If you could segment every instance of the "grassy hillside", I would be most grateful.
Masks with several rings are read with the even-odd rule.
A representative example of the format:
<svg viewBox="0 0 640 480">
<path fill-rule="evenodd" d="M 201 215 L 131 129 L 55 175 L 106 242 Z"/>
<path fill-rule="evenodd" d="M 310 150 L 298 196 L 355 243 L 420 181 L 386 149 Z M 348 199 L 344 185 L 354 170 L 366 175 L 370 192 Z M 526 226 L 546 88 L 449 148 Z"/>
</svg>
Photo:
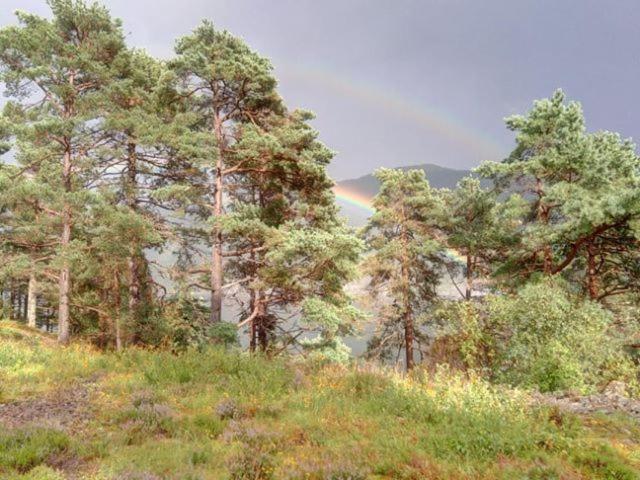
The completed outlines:
<svg viewBox="0 0 640 480">
<path fill-rule="evenodd" d="M 180 354 L 134 350 L 120 354 L 100 352 L 79 344 L 61 350 L 48 337 L 7 322 L 0 322 L 0 425 L 0 477 L 4 479 L 58 480 L 70 478 L 98 480 L 220 479 L 636 479 L 640 470 L 640 425 L 626 417 L 577 417 L 544 407 L 534 407 L 525 393 L 491 386 L 479 380 L 461 378 L 441 373 L 433 377 L 417 371 L 411 379 L 369 366 L 340 367 L 281 360 L 270 361 L 240 353 L 216 350 Z"/>
</svg>

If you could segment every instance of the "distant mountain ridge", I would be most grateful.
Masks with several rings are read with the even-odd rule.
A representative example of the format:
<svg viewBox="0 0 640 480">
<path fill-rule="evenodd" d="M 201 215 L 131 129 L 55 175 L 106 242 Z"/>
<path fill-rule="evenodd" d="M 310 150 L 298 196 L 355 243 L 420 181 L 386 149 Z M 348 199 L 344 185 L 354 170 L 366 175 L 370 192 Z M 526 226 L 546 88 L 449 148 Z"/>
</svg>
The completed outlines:
<svg viewBox="0 0 640 480">
<path fill-rule="evenodd" d="M 454 189 L 459 181 L 466 176 L 472 175 L 471 170 L 462 170 L 449 168 L 431 164 L 422 164 L 413 166 L 397 167 L 404 170 L 420 169 L 424 171 L 432 188 L 445 188 Z M 358 178 L 345 180 L 337 182 L 336 189 L 343 192 L 348 192 L 356 197 L 367 200 L 371 200 L 379 191 L 379 183 L 372 173 Z M 349 223 L 353 226 L 361 226 L 365 224 L 370 212 L 346 202 L 339 197 L 336 202 L 340 205 L 343 216 L 347 218 Z"/>
<path fill-rule="evenodd" d="M 413 166 L 399 167 L 403 171 L 419 169 L 424 171 L 431 186 L 435 188 L 446 188 L 453 189 L 462 178 L 471 175 L 471 170 L 463 170 L 453 169 L 432 164 L 422 164 Z M 360 177 L 337 182 L 337 187 L 369 199 L 373 198 L 378 193 L 379 187 L 379 183 L 372 173 Z"/>
</svg>

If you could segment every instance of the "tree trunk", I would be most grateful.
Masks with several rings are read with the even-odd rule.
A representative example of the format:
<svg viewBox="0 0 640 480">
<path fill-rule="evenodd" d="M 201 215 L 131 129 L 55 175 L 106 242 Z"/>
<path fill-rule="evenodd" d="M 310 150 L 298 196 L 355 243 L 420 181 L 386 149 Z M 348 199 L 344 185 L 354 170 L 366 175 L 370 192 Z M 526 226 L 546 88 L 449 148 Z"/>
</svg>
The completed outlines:
<svg viewBox="0 0 640 480">
<path fill-rule="evenodd" d="M 409 261 L 406 243 L 407 242 L 406 233 L 403 233 L 403 244 L 404 250 L 402 264 L 402 277 L 404 294 L 403 303 L 403 318 L 405 342 L 406 365 L 407 372 L 414 368 L 414 337 L 415 337 L 413 320 L 411 307 L 410 290 L 410 284 Z"/>
<path fill-rule="evenodd" d="M 23 287 L 23 303 L 22 308 L 23 306 L 22 317 L 23 321 L 27 322 L 28 314 L 28 284 Z"/>
<path fill-rule="evenodd" d="M 140 308 L 141 298 L 141 287 L 139 261 L 136 255 L 135 248 L 136 247 L 132 246 L 130 255 L 128 259 L 129 279 L 128 294 L 128 309 L 130 318 L 133 323 L 137 321 Z"/>
<path fill-rule="evenodd" d="M 470 300 L 472 296 L 473 280 L 473 260 L 471 255 L 467 251 L 466 260 L 466 287 L 465 296 L 466 300 Z"/>
<path fill-rule="evenodd" d="M 141 273 L 139 257 L 140 255 L 140 246 L 133 243 L 130 247 L 130 253 L 127 261 L 129 274 L 128 297 L 128 306 L 129 320 L 133 326 L 137 323 L 140 310 L 141 298 Z M 130 141 L 127 146 L 127 183 L 125 191 L 127 205 L 133 212 L 137 211 L 136 189 L 137 185 L 137 165 L 136 144 Z"/>
<path fill-rule="evenodd" d="M 589 296 L 592 300 L 597 300 L 599 296 L 598 280 L 597 276 L 596 255 L 593 246 L 589 245 L 587 248 L 587 288 Z"/>
<path fill-rule="evenodd" d="M 70 266 L 66 257 L 71 240 L 72 218 L 72 208 L 70 202 L 69 196 L 73 189 L 72 178 L 73 173 L 72 166 L 72 145 L 70 137 L 64 137 L 64 150 L 62 170 L 62 185 L 65 197 L 64 198 L 62 210 L 62 230 L 60 240 L 60 246 L 65 256 L 59 275 L 59 297 L 58 320 L 58 342 L 64 345 L 68 344 L 70 339 L 70 301 L 71 287 Z M 73 117 L 75 108 L 72 99 L 64 106 L 64 119 L 68 120 Z M 72 71 L 69 75 L 68 82 L 71 89 L 74 89 L 76 73 Z"/>
<path fill-rule="evenodd" d="M 2 285 L 2 289 L 0 291 L 0 298 L 2 305 L 2 318 L 0 319 L 9 319 L 10 312 L 9 309 L 9 303 L 7 297 L 7 284 L 5 281 Z"/>
<path fill-rule="evenodd" d="M 414 350 L 413 346 L 414 342 L 414 328 L 413 319 L 409 310 L 404 313 L 405 346 L 406 358 L 406 367 L 407 371 L 413 370 L 414 365 Z"/>
<path fill-rule="evenodd" d="M 214 235 L 214 243 L 212 253 L 211 282 L 211 315 L 210 317 L 211 323 L 217 323 L 221 321 L 222 299 L 222 247 L 221 249 L 222 236 L 220 232 L 216 232 Z"/>
<path fill-rule="evenodd" d="M 10 295 L 9 299 L 10 303 L 10 319 L 15 321 L 16 317 L 15 312 L 16 308 L 15 305 L 16 299 L 15 284 L 15 280 L 11 278 L 10 289 Z"/>
<path fill-rule="evenodd" d="M 118 352 L 122 350 L 123 345 L 121 327 L 121 290 L 120 286 L 121 284 L 117 272 L 114 275 L 114 319 L 115 339 L 116 349 Z"/>
<path fill-rule="evenodd" d="M 250 345 L 249 343 L 250 352 L 253 353 L 255 352 L 257 345 L 257 322 L 255 317 L 251 320 L 250 327 Z M 254 311 L 257 299 L 257 290 L 251 290 L 250 312 Z"/>
<path fill-rule="evenodd" d="M 17 319 L 21 321 L 25 320 L 24 309 L 25 302 L 23 289 L 23 285 L 19 282 L 17 289 Z"/>
<path fill-rule="evenodd" d="M 70 295 L 71 287 L 70 268 L 68 260 L 65 258 L 62 265 L 59 276 L 59 301 L 58 324 L 58 342 L 64 345 L 69 343 L 70 335 Z M 62 231 L 60 240 L 60 244 L 64 255 L 67 255 L 67 249 L 71 240 L 71 229 L 72 217 L 71 206 L 68 199 L 65 198 L 62 214 Z M 63 168 L 63 182 L 65 194 L 70 194 L 72 187 L 71 178 L 72 172 L 71 149 L 69 142 L 67 142 L 66 150 L 64 155 Z"/>
<path fill-rule="evenodd" d="M 210 281 L 211 295 L 211 310 L 210 319 L 211 323 L 217 323 L 221 321 L 222 299 L 222 239 L 222 233 L 219 225 L 215 225 L 213 232 L 213 239 L 211 263 L 211 277 Z M 214 201 L 214 213 L 217 222 L 223 214 L 223 177 L 224 155 L 224 138 L 220 116 L 217 113 L 214 120 L 214 133 L 218 147 L 218 153 L 216 161 L 215 172 Z"/>
<path fill-rule="evenodd" d="M 24 296 L 23 287 L 22 283 L 19 283 L 17 289 L 17 319 L 21 321 L 25 319 L 23 315 L 24 311 Z"/>
<path fill-rule="evenodd" d="M 265 296 L 263 291 L 259 291 L 257 294 L 258 310 L 255 320 L 257 327 L 257 336 L 261 352 L 265 353 L 269 351 L 271 336 L 273 329 L 273 325 L 272 320 L 268 314 L 265 303 Z"/>
<path fill-rule="evenodd" d="M 34 270 L 32 270 L 29 277 L 27 299 L 27 323 L 29 327 L 36 328 L 37 310 L 37 281 Z"/>
</svg>

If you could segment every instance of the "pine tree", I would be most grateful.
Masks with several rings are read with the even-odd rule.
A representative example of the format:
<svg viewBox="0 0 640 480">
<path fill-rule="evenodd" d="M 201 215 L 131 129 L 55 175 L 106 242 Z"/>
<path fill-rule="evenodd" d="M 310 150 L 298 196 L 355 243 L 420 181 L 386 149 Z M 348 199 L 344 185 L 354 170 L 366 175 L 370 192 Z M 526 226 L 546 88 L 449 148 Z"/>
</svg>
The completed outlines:
<svg viewBox="0 0 640 480">
<path fill-rule="evenodd" d="M 216 30 L 210 22 L 203 22 L 193 33 L 180 39 L 176 47 L 177 56 L 170 64 L 180 79 L 181 91 L 188 109 L 199 117 L 196 132 L 210 136 L 208 152 L 194 155 L 200 160 L 196 166 L 206 179 L 198 195 L 211 224 L 210 240 L 211 248 L 210 265 L 211 322 L 215 323 L 221 320 L 223 289 L 223 233 L 220 224 L 225 211 L 225 199 L 226 179 L 232 174 L 238 174 L 241 166 L 228 167 L 229 150 L 235 140 L 234 135 L 237 123 L 258 121 L 262 112 L 280 108 L 280 100 L 275 92 L 276 81 L 272 75 L 270 62 L 249 49 L 243 41 L 227 32 Z"/>
<path fill-rule="evenodd" d="M 0 29 L 0 53 L 1 77 L 12 100 L 5 110 L 15 129 L 13 133 L 18 142 L 19 160 L 23 172 L 32 174 L 51 189 L 53 202 L 41 208 L 58 219 L 60 231 L 55 261 L 59 269 L 58 320 L 58 338 L 62 344 L 68 343 L 70 336 L 70 315 L 72 279 L 72 257 L 78 248 L 74 243 L 74 230 L 81 221 L 92 194 L 90 188 L 95 180 L 96 161 L 94 152 L 102 140 L 100 125 L 101 113 L 105 107 L 104 87 L 113 80 L 118 57 L 125 50 L 120 23 L 112 19 L 106 9 L 96 4 L 89 5 L 81 0 L 48 0 L 54 17 L 47 19 L 22 12 L 17 13 L 19 25 Z"/>
<path fill-rule="evenodd" d="M 479 169 L 480 173 L 492 179 L 501 190 L 519 193 L 529 206 L 521 217 L 520 240 L 509 252 L 505 262 L 505 270 L 526 279 L 535 274 L 577 276 L 591 298 L 600 299 L 598 271 L 602 271 L 602 266 L 616 257 L 617 253 L 602 248 L 611 234 L 627 229 L 630 223 L 639 217 L 639 202 L 640 162 L 631 143 L 622 139 L 616 134 L 605 132 L 587 134 L 581 107 L 577 102 L 566 103 L 563 92 L 557 90 L 551 99 L 537 101 L 527 116 L 515 116 L 507 119 L 507 126 L 516 132 L 517 147 L 503 163 L 487 163 Z M 622 248 L 626 251 L 635 249 L 635 245 L 628 243 Z"/>
<path fill-rule="evenodd" d="M 492 264 L 501 257 L 503 251 L 516 241 L 518 218 L 520 203 L 517 197 L 511 197 L 503 201 L 498 201 L 498 193 L 493 189 L 483 189 L 478 178 L 466 177 L 459 182 L 455 189 L 441 191 L 445 206 L 440 224 L 446 235 L 447 245 L 465 257 L 466 263 L 464 270 L 465 284 L 464 299 L 471 299 L 474 287 L 474 282 L 479 276 L 492 274 Z"/>
<path fill-rule="evenodd" d="M 153 285 L 146 249 L 163 247 L 172 234 L 171 215 L 177 205 L 169 191 L 179 189 L 190 165 L 183 160 L 189 155 L 182 151 L 197 147 L 197 140 L 191 133 L 191 115 L 183 111 L 181 99 L 177 95 L 174 75 L 165 65 L 141 51 L 132 51 L 120 61 L 120 78 L 110 86 L 107 92 L 111 104 L 105 119 L 105 128 L 110 138 L 101 152 L 101 164 L 104 172 L 101 186 L 113 191 L 113 211 L 109 221 L 121 225 L 119 242 L 127 244 L 129 251 L 123 255 L 126 260 L 126 304 L 127 316 L 134 342 L 137 338 L 136 329 L 144 316 L 149 316 L 153 309 Z"/>
<path fill-rule="evenodd" d="M 439 240 L 439 229 L 438 220 L 442 216 L 440 199 L 431 189 L 422 170 L 403 170 L 379 169 L 375 174 L 381 185 L 379 193 L 373 200 L 375 211 L 364 230 L 364 235 L 371 252 L 365 261 L 365 272 L 369 278 L 369 292 L 383 302 L 383 306 L 377 314 L 379 318 L 377 330 L 370 344 L 371 353 L 378 355 L 388 355 L 392 349 L 405 349 L 406 369 L 412 369 L 415 361 L 414 344 L 421 339 L 416 329 L 416 320 L 425 313 L 435 298 L 443 261 L 443 248 Z"/>
<path fill-rule="evenodd" d="M 333 183 L 327 175 L 326 168 L 334 154 L 317 140 L 317 134 L 307 123 L 312 117 L 309 112 L 295 111 L 288 114 L 273 114 L 258 124 L 244 125 L 229 158 L 230 168 L 238 168 L 244 173 L 229 190 L 233 202 L 231 211 L 223 225 L 224 236 L 233 247 L 236 255 L 230 265 L 248 301 L 243 310 L 246 316 L 239 325 L 250 325 L 250 346 L 265 351 L 282 350 L 297 344 L 316 354 L 339 356 L 345 349 L 340 340 L 341 336 L 348 332 L 359 313 L 352 307 L 350 298 L 344 292 L 344 284 L 353 278 L 361 247 L 359 240 L 339 220 L 332 189 Z M 308 338 L 311 333 L 317 334 L 314 338 Z"/>
<path fill-rule="evenodd" d="M 636 224 L 640 215 L 640 158 L 636 155 L 634 144 L 612 132 L 598 132 L 587 136 L 588 148 L 579 172 L 569 185 L 562 185 L 555 197 L 557 202 L 562 203 L 565 237 L 571 241 L 565 246 L 566 258 L 573 258 L 566 268 L 583 283 L 585 291 L 592 300 L 602 300 L 613 294 L 619 294 L 628 289 L 633 289 L 634 265 L 639 246 L 636 236 Z"/>
<path fill-rule="evenodd" d="M 46 185 L 39 184 L 36 179 L 21 174 L 17 166 L 5 165 L 0 170 L 0 243 L 0 250 L 3 260 L 0 270 L 0 277 L 4 283 L 26 284 L 26 321 L 29 326 L 37 327 L 37 299 L 39 295 L 43 297 L 50 284 L 49 278 L 55 274 L 49 264 L 54 252 L 53 247 L 56 243 L 54 223 L 41 206 L 47 199 Z"/>
</svg>

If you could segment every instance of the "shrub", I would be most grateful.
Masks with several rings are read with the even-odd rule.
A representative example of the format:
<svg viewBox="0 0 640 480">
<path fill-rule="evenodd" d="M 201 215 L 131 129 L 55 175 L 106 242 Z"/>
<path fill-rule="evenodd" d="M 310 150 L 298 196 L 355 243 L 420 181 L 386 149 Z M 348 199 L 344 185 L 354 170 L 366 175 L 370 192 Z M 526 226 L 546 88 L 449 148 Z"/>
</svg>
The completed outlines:
<svg viewBox="0 0 640 480">
<path fill-rule="evenodd" d="M 244 413 L 243 408 L 233 399 L 229 398 L 225 398 L 216 405 L 215 411 L 216 415 L 222 420 L 233 419 L 238 419 L 242 417 Z"/>
<path fill-rule="evenodd" d="M 533 445 L 547 445 L 547 448 L 565 448 L 563 437 L 555 426 L 550 424 L 544 411 L 529 411 L 527 395 L 523 391 L 509 389 L 504 386 L 494 385 L 479 377 L 452 372 L 445 368 L 439 368 L 434 376 L 425 377 L 422 381 L 430 393 L 433 424 L 430 436 L 426 440 L 430 450 L 439 458 L 460 458 L 486 461 L 500 455 L 515 456 L 522 455 L 531 450 Z"/>
<path fill-rule="evenodd" d="M 324 454 L 313 457 L 295 458 L 291 465 L 287 465 L 287 469 L 283 474 L 283 480 L 364 480 L 370 477 L 370 471 L 359 465 L 352 459 L 346 459 L 338 455 L 328 455 Z"/>
<path fill-rule="evenodd" d="M 176 413 L 168 405 L 157 402 L 155 397 L 150 392 L 142 392 L 133 399 L 133 408 L 124 412 L 121 416 L 122 421 L 128 436 L 127 443 L 132 444 L 143 442 L 149 435 L 163 435 L 170 436 L 176 431 Z"/>
<path fill-rule="evenodd" d="M 580 451 L 573 454 L 571 460 L 575 464 L 588 472 L 590 478 L 596 478 L 618 480 L 638 480 L 638 474 L 637 470 L 625 464 L 623 458 L 610 447 L 602 445 L 599 448 Z"/>
<path fill-rule="evenodd" d="M 572 390 L 588 392 L 613 380 L 623 380 L 637 390 L 637 371 L 630 356 L 624 350 L 624 334 L 619 321 L 613 322 L 613 315 L 599 304 L 582 298 L 570 292 L 562 281 L 557 279 L 548 279 L 525 286 L 515 295 L 491 295 L 481 302 L 443 302 L 434 312 L 437 333 L 432 348 L 432 361 L 448 364 L 452 367 L 479 371 L 500 382 L 518 386 L 533 387 L 543 391 Z"/>
<path fill-rule="evenodd" d="M 232 480 L 269 480 L 273 478 L 276 464 L 275 456 L 278 451 L 281 438 L 273 432 L 260 425 L 248 422 L 242 422 L 232 421 L 225 432 L 224 439 L 230 442 L 239 442 L 240 450 L 228 459 L 227 466 Z"/>
<path fill-rule="evenodd" d="M 497 379 L 512 384 L 538 388 L 543 391 L 571 389 L 586 391 L 613 379 L 634 381 L 631 359 L 625 356 L 621 339 L 617 337 L 612 327 L 612 314 L 597 303 L 585 300 L 570 293 L 560 281 L 552 279 L 526 286 L 515 296 L 493 296 L 488 298 L 486 307 L 488 325 L 493 334 L 505 339 L 501 342 L 495 341 L 494 375 Z"/>
<path fill-rule="evenodd" d="M 349 362 L 351 358 L 351 349 L 344 343 L 340 337 L 320 335 L 310 339 L 304 339 L 299 342 L 307 353 L 309 359 L 318 363 L 334 363 L 345 364 Z"/>
<path fill-rule="evenodd" d="M 440 364 L 446 364 L 459 370 L 481 370 L 489 365 L 496 338 L 488 331 L 481 307 L 477 302 L 445 301 L 440 302 L 424 323 L 435 324 L 435 337 L 430 348 L 429 362 L 434 366 Z"/>
<path fill-rule="evenodd" d="M 207 337 L 213 344 L 222 345 L 226 347 L 237 345 L 239 341 L 238 334 L 238 329 L 237 325 L 229 322 L 219 322 L 209 328 L 207 332 Z"/>
</svg>

